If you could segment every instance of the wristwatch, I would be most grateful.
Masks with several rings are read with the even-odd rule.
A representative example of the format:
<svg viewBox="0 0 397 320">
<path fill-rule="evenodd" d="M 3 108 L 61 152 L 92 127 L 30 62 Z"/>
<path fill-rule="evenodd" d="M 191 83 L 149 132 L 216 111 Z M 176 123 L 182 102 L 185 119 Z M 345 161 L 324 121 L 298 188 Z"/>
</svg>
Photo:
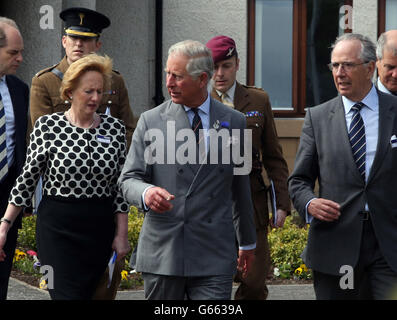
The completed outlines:
<svg viewBox="0 0 397 320">
<path fill-rule="evenodd" d="M 12 221 L 10 221 L 10 220 L 3 217 L 0 219 L 0 223 L 5 222 L 9 224 L 11 226 L 12 225 Z"/>
</svg>

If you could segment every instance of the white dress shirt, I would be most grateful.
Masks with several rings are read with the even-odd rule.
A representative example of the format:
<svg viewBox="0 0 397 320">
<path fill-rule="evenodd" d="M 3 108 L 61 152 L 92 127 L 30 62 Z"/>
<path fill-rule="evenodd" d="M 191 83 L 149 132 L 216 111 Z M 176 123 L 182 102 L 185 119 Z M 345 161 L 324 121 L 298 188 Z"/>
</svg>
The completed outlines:
<svg viewBox="0 0 397 320">
<path fill-rule="evenodd" d="M 391 94 L 393 93 L 389 91 L 383 84 L 380 80 L 380 79 L 378 76 L 377 82 L 377 86 L 380 91 L 386 93 Z"/>
</svg>

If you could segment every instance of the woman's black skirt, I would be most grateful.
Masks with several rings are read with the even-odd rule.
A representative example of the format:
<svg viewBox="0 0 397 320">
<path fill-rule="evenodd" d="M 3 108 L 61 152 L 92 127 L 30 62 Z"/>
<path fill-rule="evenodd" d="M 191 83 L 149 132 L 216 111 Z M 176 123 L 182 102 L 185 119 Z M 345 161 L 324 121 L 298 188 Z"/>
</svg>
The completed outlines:
<svg viewBox="0 0 397 320">
<path fill-rule="evenodd" d="M 48 278 L 49 293 L 52 299 L 82 300 L 91 299 L 101 276 L 105 271 L 112 252 L 112 243 L 115 231 L 115 221 L 112 206 L 113 198 L 98 198 L 84 199 L 44 196 L 39 206 L 36 230 L 36 235 L 39 259 L 42 265 L 50 266 L 53 271 L 53 282 Z"/>
</svg>

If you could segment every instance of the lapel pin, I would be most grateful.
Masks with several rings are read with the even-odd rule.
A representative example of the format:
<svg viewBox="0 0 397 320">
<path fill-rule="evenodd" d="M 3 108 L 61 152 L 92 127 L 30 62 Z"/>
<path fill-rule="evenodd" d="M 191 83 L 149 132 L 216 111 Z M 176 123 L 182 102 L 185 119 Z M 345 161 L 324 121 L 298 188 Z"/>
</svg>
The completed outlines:
<svg viewBox="0 0 397 320">
<path fill-rule="evenodd" d="M 219 129 L 220 125 L 220 124 L 219 120 L 216 120 L 213 125 L 213 128 L 217 130 Z"/>
</svg>

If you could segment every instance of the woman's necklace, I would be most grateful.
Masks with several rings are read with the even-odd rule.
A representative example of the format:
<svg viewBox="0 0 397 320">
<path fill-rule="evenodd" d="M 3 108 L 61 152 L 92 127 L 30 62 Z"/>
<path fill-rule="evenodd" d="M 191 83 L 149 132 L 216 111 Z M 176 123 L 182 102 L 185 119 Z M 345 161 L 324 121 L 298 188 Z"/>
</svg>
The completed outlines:
<svg viewBox="0 0 397 320">
<path fill-rule="evenodd" d="M 65 116 L 67 113 L 67 117 L 68 119 L 71 123 L 73 125 L 77 127 L 83 128 L 79 126 L 78 126 L 74 120 L 73 120 L 70 112 L 70 108 L 66 113 L 65 111 Z M 94 112 L 93 119 L 93 120 L 89 127 L 85 128 L 82 129 L 90 129 L 94 126 L 96 118 L 95 119 L 95 114 Z"/>
</svg>

